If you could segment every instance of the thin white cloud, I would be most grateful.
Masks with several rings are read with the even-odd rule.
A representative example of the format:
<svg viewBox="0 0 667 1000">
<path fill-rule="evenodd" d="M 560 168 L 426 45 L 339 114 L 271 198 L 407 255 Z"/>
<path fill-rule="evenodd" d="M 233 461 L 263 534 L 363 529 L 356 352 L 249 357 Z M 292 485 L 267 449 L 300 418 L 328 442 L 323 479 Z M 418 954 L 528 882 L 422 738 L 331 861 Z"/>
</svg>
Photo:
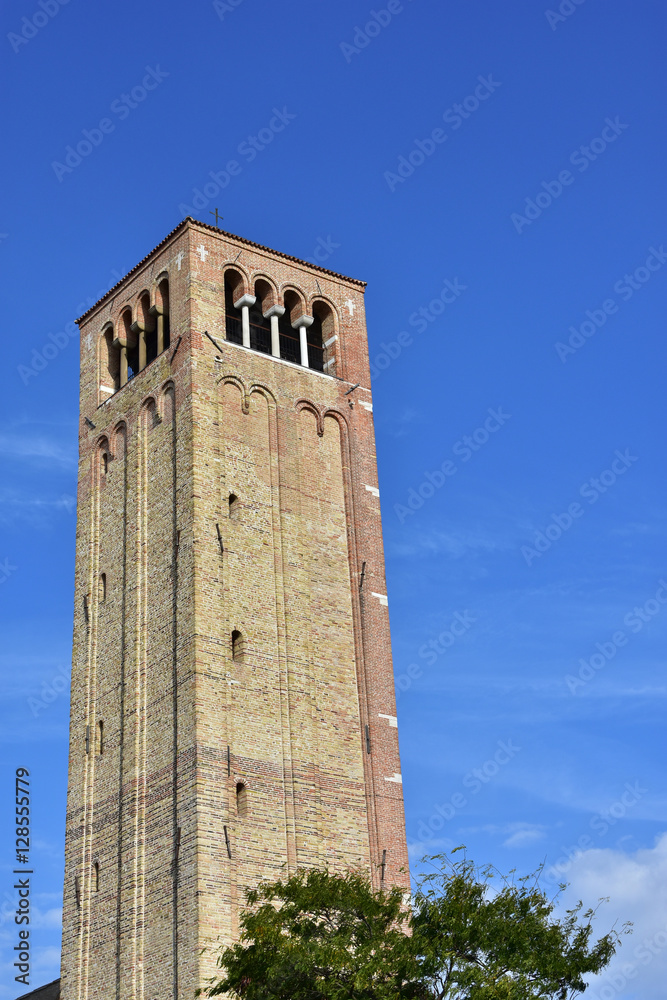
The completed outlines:
<svg viewBox="0 0 667 1000">
<path fill-rule="evenodd" d="M 64 447 L 60 440 L 56 440 L 41 436 L 0 434 L 0 456 L 21 460 L 36 460 L 56 463 L 63 465 L 75 465 L 77 461 L 76 451 L 71 447 Z"/>
</svg>

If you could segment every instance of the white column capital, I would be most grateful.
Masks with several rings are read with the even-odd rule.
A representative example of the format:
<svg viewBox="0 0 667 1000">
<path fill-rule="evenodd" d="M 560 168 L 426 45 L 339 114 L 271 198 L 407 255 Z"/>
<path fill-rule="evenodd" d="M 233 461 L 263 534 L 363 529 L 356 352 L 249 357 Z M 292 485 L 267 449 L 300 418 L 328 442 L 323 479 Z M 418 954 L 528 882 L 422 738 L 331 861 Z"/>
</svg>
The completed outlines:
<svg viewBox="0 0 667 1000">
<path fill-rule="evenodd" d="M 250 307 L 254 306 L 256 302 L 256 297 L 249 294 L 245 294 L 238 299 L 238 300 L 234 302 L 234 306 L 236 309 L 240 309 L 245 306 Z"/>
<path fill-rule="evenodd" d="M 295 329 L 303 328 L 307 329 L 312 325 L 314 321 L 314 317 L 305 315 L 301 316 L 291 324 L 292 328 Z"/>
<path fill-rule="evenodd" d="M 286 311 L 284 306 L 277 304 L 270 307 L 267 311 L 263 313 L 264 318 L 282 317 Z"/>
</svg>

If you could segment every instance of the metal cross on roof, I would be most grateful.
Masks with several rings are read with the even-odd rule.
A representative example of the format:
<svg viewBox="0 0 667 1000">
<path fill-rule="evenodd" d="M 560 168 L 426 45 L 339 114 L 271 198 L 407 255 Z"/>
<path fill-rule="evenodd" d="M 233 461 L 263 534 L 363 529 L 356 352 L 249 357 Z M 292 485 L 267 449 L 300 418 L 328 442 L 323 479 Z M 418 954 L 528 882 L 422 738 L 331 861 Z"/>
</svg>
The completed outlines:
<svg viewBox="0 0 667 1000">
<path fill-rule="evenodd" d="M 209 212 L 209 214 L 211 214 L 215 216 L 215 224 L 216 228 L 220 228 L 218 224 L 219 221 L 223 221 L 223 217 L 219 215 L 217 207 L 216 207 L 214 212 Z"/>
</svg>

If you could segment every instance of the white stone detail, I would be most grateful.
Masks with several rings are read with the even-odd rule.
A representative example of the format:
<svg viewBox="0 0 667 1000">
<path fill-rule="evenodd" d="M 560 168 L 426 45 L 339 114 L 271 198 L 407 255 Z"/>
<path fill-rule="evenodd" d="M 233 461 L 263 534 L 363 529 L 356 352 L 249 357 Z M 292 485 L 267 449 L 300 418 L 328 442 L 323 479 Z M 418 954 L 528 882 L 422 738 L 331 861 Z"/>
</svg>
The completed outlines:
<svg viewBox="0 0 667 1000">
<path fill-rule="evenodd" d="M 373 412 L 373 404 L 360 399 L 359 401 L 358 399 L 359 404 L 370 412 Z"/>
<path fill-rule="evenodd" d="M 89 333 L 86 337 L 85 340 L 87 349 L 90 351 L 92 347 L 92 334 Z"/>
<path fill-rule="evenodd" d="M 209 252 L 201 243 L 197 248 L 197 252 L 201 259 L 203 263 L 209 254 Z"/>
<path fill-rule="evenodd" d="M 398 724 L 397 717 L 382 713 L 379 713 L 379 717 L 388 720 L 389 725 L 394 728 L 398 728 Z"/>
<path fill-rule="evenodd" d="M 387 595 L 380 594 L 372 591 L 372 596 L 378 598 L 382 606 L 388 607 L 388 599 Z"/>
<path fill-rule="evenodd" d="M 184 258 L 184 254 L 181 250 L 176 258 L 178 270 L 180 271 L 183 258 Z"/>
<path fill-rule="evenodd" d="M 384 780 L 397 783 L 402 784 L 402 775 L 399 773 L 395 773 L 392 777 L 385 776 Z"/>
<path fill-rule="evenodd" d="M 379 489 L 376 487 L 365 485 L 365 489 L 371 493 L 374 497 L 379 498 L 380 494 Z"/>
<path fill-rule="evenodd" d="M 347 306 L 350 316 L 353 316 L 356 305 L 350 298 L 343 303 Z"/>
<path fill-rule="evenodd" d="M 338 335 L 334 335 L 325 342 L 323 346 L 326 348 L 330 346 L 331 344 L 337 340 L 338 340 Z"/>
<path fill-rule="evenodd" d="M 116 390 L 113 388 L 100 384 L 100 391 L 106 392 L 110 394 L 114 394 Z"/>
</svg>

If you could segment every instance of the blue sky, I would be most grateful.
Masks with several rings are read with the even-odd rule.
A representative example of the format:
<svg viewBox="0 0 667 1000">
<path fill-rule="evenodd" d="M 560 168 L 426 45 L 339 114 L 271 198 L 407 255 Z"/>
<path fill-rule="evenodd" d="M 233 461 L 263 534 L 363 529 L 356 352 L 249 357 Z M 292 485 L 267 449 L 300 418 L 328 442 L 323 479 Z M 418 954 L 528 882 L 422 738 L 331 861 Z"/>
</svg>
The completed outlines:
<svg viewBox="0 0 667 1000">
<path fill-rule="evenodd" d="M 189 208 L 206 223 L 217 205 L 229 231 L 300 257 L 325 256 L 325 266 L 366 280 L 377 437 L 409 841 L 413 858 L 464 843 L 476 859 L 526 871 L 543 861 L 553 882 L 563 876 L 587 902 L 612 894 L 602 913 L 601 930 L 618 918 L 637 922 L 611 975 L 589 991 L 594 1000 L 659 998 L 667 971 L 667 801 L 664 778 L 667 606 L 665 551 L 665 315 L 667 276 L 663 133 L 665 9 L 658 2 L 606 0 L 438 3 L 421 0 L 308 4 L 305 0 L 115 4 L 21 0 L 1 11 L 4 156 L 0 229 L 4 331 L 0 439 L 0 591 L 3 691 L 0 754 L 6 814 L 0 870 L 0 999 L 17 996 L 12 971 L 13 924 L 7 918 L 13 772 L 21 765 L 32 770 L 36 904 L 34 986 L 57 976 L 64 823 L 75 513 L 78 354 L 68 324 L 163 238 Z M 287 126 L 253 156 L 247 140 L 268 126 L 276 108 Z M 224 188 L 208 197 L 212 172 Z M 84 157 L 67 153 L 84 140 Z M 230 159 L 242 169 L 224 177 Z"/>
</svg>

